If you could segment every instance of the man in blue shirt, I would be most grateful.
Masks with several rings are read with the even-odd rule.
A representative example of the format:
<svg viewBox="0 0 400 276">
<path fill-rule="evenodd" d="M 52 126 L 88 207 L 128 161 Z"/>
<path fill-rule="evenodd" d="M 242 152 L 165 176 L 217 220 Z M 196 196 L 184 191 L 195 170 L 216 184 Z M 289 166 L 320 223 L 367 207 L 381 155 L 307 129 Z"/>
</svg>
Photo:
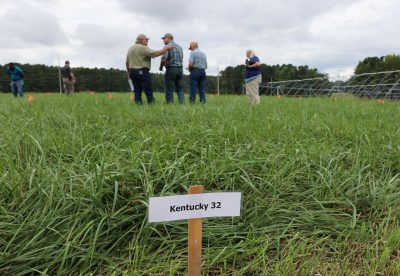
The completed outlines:
<svg viewBox="0 0 400 276">
<path fill-rule="evenodd" d="M 184 95 L 182 82 L 183 76 L 183 52 L 182 47 L 175 43 L 174 40 L 173 35 L 167 32 L 162 38 L 164 43 L 167 47 L 171 46 L 174 47 L 172 50 L 167 52 L 162 56 L 160 66 L 160 71 L 162 71 L 164 66 L 166 67 L 165 78 L 165 82 L 166 102 L 170 104 L 174 103 L 173 102 L 173 92 L 176 91 L 178 95 L 179 103 L 182 104 L 184 103 Z"/>
<path fill-rule="evenodd" d="M 253 50 L 248 50 L 246 53 L 247 58 L 245 62 L 246 64 L 245 80 L 246 94 L 248 96 L 250 103 L 257 104 L 261 103 L 260 102 L 259 90 L 259 86 L 262 80 L 261 71 L 261 64 L 259 59 L 255 54 Z"/>
<path fill-rule="evenodd" d="M 16 66 L 12 63 L 9 63 L 8 67 L 7 72 L 10 77 L 11 81 L 11 89 L 14 96 L 15 97 L 19 96 L 22 97 L 23 95 L 23 89 L 24 83 L 23 79 L 24 75 L 23 71 L 20 67 Z"/>
<path fill-rule="evenodd" d="M 200 102 L 204 104 L 206 101 L 206 97 L 205 93 L 206 87 L 206 74 L 205 70 L 207 69 L 207 60 L 206 56 L 203 52 L 198 49 L 198 42 L 191 42 L 189 49 L 192 51 L 189 58 L 189 65 L 188 65 L 190 73 L 190 103 L 195 103 L 197 88 L 199 91 Z"/>
</svg>

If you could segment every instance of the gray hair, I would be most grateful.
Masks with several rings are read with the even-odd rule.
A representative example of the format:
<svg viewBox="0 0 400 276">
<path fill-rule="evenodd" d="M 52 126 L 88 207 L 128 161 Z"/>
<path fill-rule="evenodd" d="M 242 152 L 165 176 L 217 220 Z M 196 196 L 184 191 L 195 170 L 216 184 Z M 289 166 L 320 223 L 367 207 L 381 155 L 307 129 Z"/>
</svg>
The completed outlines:
<svg viewBox="0 0 400 276">
<path fill-rule="evenodd" d="M 251 58 L 251 57 L 255 56 L 255 52 L 251 49 L 250 49 L 246 51 L 246 55 Z"/>
<path fill-rule="evenodd" d="M 140 43 L 143 39 L 147 39 L 147 36 L 144 34 L 139 34 L 138 36 L 137 34 L 136 40 L 136 44 Z"/>
</svg>

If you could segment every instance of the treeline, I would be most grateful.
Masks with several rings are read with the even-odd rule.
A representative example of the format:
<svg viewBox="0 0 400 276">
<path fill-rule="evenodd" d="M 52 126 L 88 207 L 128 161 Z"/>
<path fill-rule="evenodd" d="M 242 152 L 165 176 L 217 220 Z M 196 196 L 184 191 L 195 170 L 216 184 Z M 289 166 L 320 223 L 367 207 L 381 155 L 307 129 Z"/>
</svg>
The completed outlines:
<svg viewBox="0 0 400 276">
<path fill-rule="evenodd" d="M 390 54 L 392 55 L 388 55 L 379 57 L 368 57 L 358 63 L 355 69 L 355 74 L 371 73 L 375 72 L 392 71 L 400 70 L 400 55 Z"/>
<path fill-rule="evenodd" d="M 78 67 L 73 69 L 77 79 L 75 85 L 76 91 L 117 92 L 125 92 L 129 91 L 126 71 L 117 69 L 93 68 L 88 68 Z M 20 64 L 25 73 L 25 90 L 33 92 L 52 92 L 59 91 L 59 70 L 56 66 Z M 263 82 L 279 81 L 322 77 L 327 76 L 314 68 L 310 68 L 307 66 L 295 66 L 291 64 L 275 65 L 270 65 L 262 64 L 261 69 Z M 368 57 L 358 63 L 355 69 L 355 74 L 359 74 L 375 72 L 400 70 L 400 56 L 393 54 L 380 57 Z M 239 65 L 234 67 L 230 66 L 220 72 L 219 83 L 219 89 L 221 94 L 239 94 L 243 93 L 243 83 L 245 69 L 245 65 Z M 6 72 L 7 65 L 0 66 L 0 92 L 10 92 L 9 78 Z M 164 91 L 164 86 L 163 75 L 160 73 L 152 73 L 153 85 L 154 91 Z M 209 75 L 207 79 L 207 93 L 216 93 L 218 84 L 218 76 Z M 185 74 L 183 82 L 186 93 L 189 86 L 189 77 Z"/>
<path fill-rule="evenodd" d="M 129 88 L 126 71 L 117 69 L 93 68 L 88 68 L 78 67 L 73 69 L 76 78 L 75 91 L 118 92 L 128 92 Z M 25 76 L 25 90 L 32 92 L 52 92 L 59 91 L 60 87 L 59 80 L 59 70 L 56 66 L 21 64 L 16 64 L 24 70 Z M 309 68 L 308 66 L 280 65 L 270 65 L 262 64 L 261 68 L 262 72 L 263 82 L 310 78 L 325 76 L 314 68 Z M 233 67 L 231 66 L 220 72 L 219 83 L 220 94 L 239 94 L 243 93 L 243 89 L 245 66 L 241 65 Z M 0 91 L 5 92 L 10 92 L 9 78 L 6 72 L 7 65 L 0 66 Z M 164 91 L 164 82 L 162 73 L 152 73 L 153 85 L 154 91 Z M 216 93 L 218 84 L 218 76 L 209 75 L 207 78 L 207 93 Z M 185 74 L 183 83 L 186 92 L 189 86 L 189 76 Z"/>
</svg>

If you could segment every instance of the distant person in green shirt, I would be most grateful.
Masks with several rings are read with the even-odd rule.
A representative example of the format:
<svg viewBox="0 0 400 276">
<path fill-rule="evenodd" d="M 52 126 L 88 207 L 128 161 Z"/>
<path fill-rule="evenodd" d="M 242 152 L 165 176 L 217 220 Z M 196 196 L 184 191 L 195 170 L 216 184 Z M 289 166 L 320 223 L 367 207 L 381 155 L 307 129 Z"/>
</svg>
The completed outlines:
<svg viewBox="0 0 400 276">
<path fill-rule="evenodd" d="M 126 66 L 129 78 L 131 79 L 134 87 L 135 101 L 136 104 L 141 105 L 142 103 L 142 91 L 144 91 L 146 95 L 148 104 L 154 103 L 154 98 L 152 88 L 151 77 L 150 73 L 151 65 L 151 59 L 162 55 L 168 51 L 172 50 L 175 47 L 169 46 L 164 48 L 160 50 L 153 50 L 148 47 L 149 38 L 143 34 L 139 34 L 136 39 L 135 45 L 131 46 L 128 51 L 126 61 Z"/>
<path fill-rule="evenodd" d="M 11 81 L 11 89 L 14 96 L 15 97 L 19 96 L 23 98 L 24 86 L 24 82 L 23 77 L 24 79 L 24 73 L 22 69 L 14 64 L 10 62 L 8 66 L 7 72 L 10 77 Z"/>
</svg>

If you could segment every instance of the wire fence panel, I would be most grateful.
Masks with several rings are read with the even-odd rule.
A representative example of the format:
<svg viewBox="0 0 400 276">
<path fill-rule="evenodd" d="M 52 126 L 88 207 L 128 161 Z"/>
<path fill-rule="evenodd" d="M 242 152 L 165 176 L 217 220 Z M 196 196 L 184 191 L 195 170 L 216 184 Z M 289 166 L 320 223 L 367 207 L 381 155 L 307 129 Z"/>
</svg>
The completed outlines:
<svg viewBox="0 0 400 276">
<path fill-rule="evenodd" d="M 360 74 L 351 76 L 347 81 L 343 81 L 339 80 L 334 82 L 330 81 L 328 77 L 307 79 L 270 82 L 265 82 L 260 85 L 260 94 L 264 95 L 283 96 L 300 96 L 304 97 L 311 96 L 329 96 L 335 93 L 347 93 L 352 94 L 358 97 L 394 99 L 400 99 L 400 70 L 395 71 L 390 71 L 371 73 Z"/>
</svg>

